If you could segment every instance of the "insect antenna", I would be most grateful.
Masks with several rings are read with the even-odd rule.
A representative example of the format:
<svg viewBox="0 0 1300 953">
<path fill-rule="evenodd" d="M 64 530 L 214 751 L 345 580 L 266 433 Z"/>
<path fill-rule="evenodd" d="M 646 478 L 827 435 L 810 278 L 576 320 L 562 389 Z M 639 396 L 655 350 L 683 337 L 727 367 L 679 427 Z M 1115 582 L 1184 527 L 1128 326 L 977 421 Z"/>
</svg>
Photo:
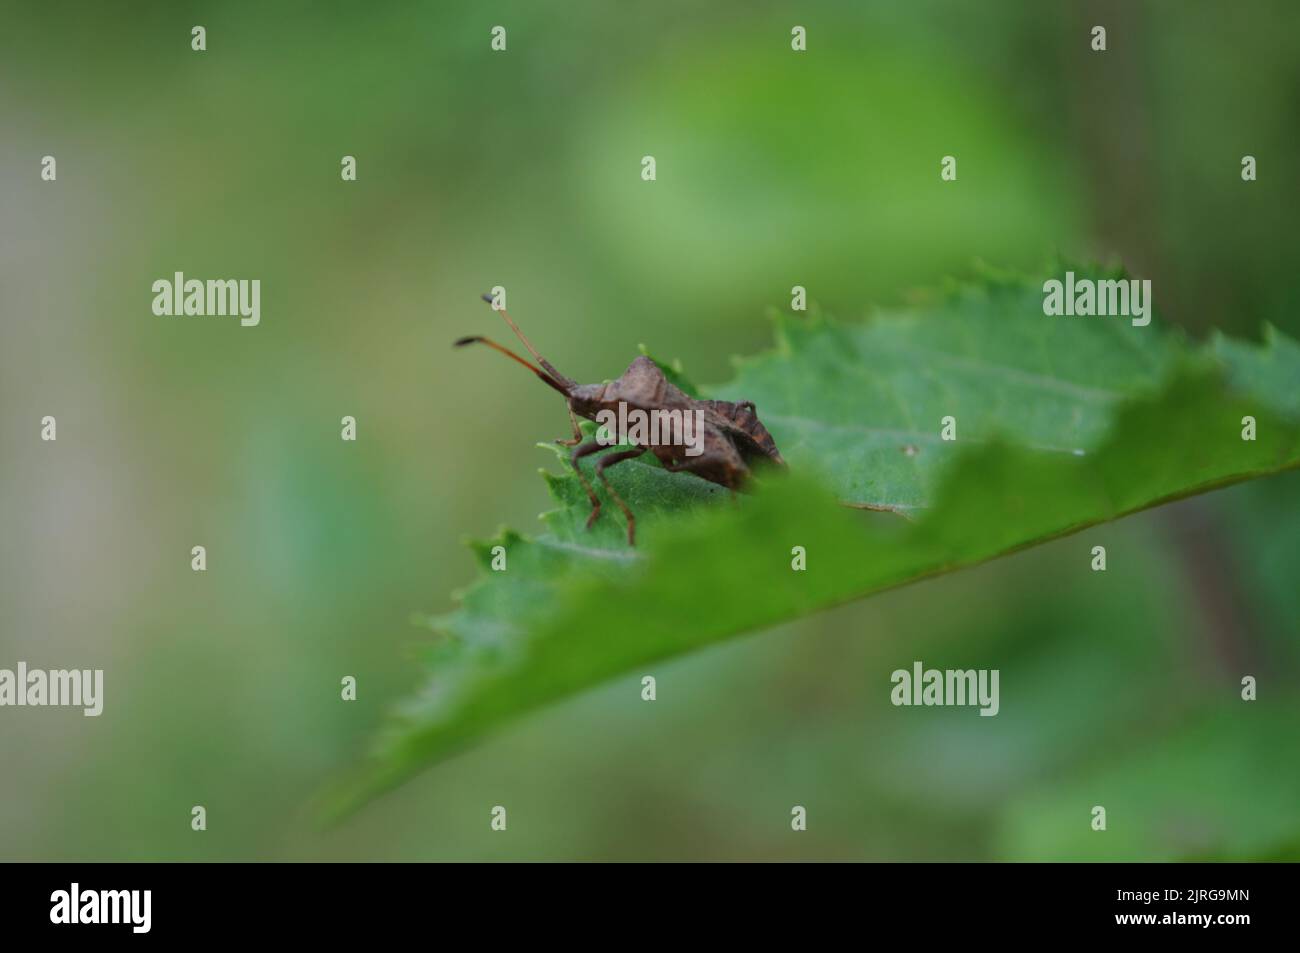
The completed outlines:
<svg viewBox="0 0 1300 953">
<path fill-rule="evenodd" d="M 571 387 L 576 383 L 559 372 L 536 350 L 517 325 L 508 314 L 504 308 L 498 308 L 494 306 L 528 351 L 547 372 L 559 382 Z M 489 294 L 480 295 L 484 301 L 492 305 L 495 299 Z"/>
<path fill-rule="evenodd" d="M 566 386 L 541 369 L 507 348 L 485 337 L 479 336 L 470 336 L 458 339 L 454 343 L 454 347 L 462 347 L 474 343 L 484 344 L 527 368 L 554 389 L 568 396 L 569 390 Z"/>
</svg>

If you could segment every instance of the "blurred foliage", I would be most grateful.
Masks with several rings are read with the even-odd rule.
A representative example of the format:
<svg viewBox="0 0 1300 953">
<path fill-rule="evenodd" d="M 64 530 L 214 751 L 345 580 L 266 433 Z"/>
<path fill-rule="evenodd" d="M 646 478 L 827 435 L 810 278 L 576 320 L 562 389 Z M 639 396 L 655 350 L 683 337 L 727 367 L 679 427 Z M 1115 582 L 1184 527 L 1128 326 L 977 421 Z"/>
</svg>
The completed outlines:
<svg viewBox="0 0 1300 953">
<path fill-rule="evenodd" d="M 894 313 L 942 275 L 972 276 L 978 259 L 1029 272 L 1056 256 L 1120 263 L 1154 281 L 1161 318 L 1198 338 L 1210 327 L 1253 341 L 1264 321 L 1300 336 L 1293 221 L 1300 183 L 1284 166 L 1300 149 L 1300 39 L 1293 0 L 1114 2 L 802 2 L 809 52 L 789 52 L 790 7 L 770 2 L 611 4 L 595 0 L 356 4 L 185 0 L 115 5 L 0 3 L 0 664 L 104 667 L 105 715 L 9 708 L 0 717 L 0 857 L 21 859 L 946 858 L 1071 854 L 1067 831 L 1025 845 L 1024 832 L 1077 796 L 1081 821 L 1111 769 L 1171 750 L 1183 763 L 1176 774 L 1216 798 L 1214 818 L 1247 817 L 1264 793 L 1213 781 L 1224 768 L 1216 746 L 1173 742 L 1185 702 L 1235 696 L 1242 672 L 1260 675 L 1259 722 L 1279 726 L 1300 689 L 1298 479 L 1293 473 L 1199 498 L 656 666 L 660 700 L 647 706 L 628 677 L 547 709 L 405 786 L 337 831 L 315 832 L 301 807 L 320 784 L 362 753 L 393 701 L 413 690 L 411 612 L 441 616 L 477 570 L 460 539 L 531 522 L 547 498 L 527 456 L 539 435 L 565 436 L 568 419 L 528 375 L 491 372 L 449 342 L 489 326 L 479 293 L 506 284 L 513 313 L 557 367 L 587 381 L 617 375 L 642 343 L 704 383 L 730 378 L 729 354 L 759 352 L 771 338 L 763 313 L 804 284 L 813 302 L 851 324 L 873 301 Z M 1005 704 L 997 719 L 892 709 L 878 683 L 915 657 L 934 665 L 1002 668 Z M 175 272 L 263 279 L 263 323 L 256 329 L 150 315 L 150 281 Z M 500 802 L 511 808 L 508 838 L 489 832 L 486 812 Z M 1109 24 L 1110 50 L 1093 56 L 1085 42 L 1093 22 Z M 1111 551 L 1110 572 L 1079 571 L 1097 543 Z M 499 21 L 510 29 L 507 54 L 488 53 L 488 30 Z M 38 444 L 36 420 L 58 415 L 59 442 Z M 790 804 L 809 806 L 810 830 L 791 836 Z M 1240 156 L 1259 157 L 1259 182 L 1239 180 Z M 208 546 L 208 572 L 189 571 L 190 546 Z M 209 832 L 189 831 L 193 804 L 209 807 Z M 359 419 L 356 445 L 337 439 L 343 414 Z M 339 702 L 341 675 L 358 676 L 358 701 Z M 943 154 L 958 156 L 958 182 L 938 181 Z M 657 155 L 659 181 L 640 182 L 639 158 Z M 58 184 L 38 179 L 44 154 L 58 156 Z M 339 158 L 358 157 L 358 181 L 340 182 Z M 208 27 L 207 53 L 189 50 L 193 24 Z M 1274 763 L 1295 756 L 1283 729 Z"/>
</svg>

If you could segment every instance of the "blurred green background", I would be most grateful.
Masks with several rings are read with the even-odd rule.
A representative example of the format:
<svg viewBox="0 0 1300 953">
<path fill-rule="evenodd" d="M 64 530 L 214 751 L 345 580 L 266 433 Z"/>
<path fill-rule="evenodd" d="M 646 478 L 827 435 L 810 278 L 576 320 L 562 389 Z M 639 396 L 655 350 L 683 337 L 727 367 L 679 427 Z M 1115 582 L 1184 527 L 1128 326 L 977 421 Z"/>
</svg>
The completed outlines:
<svg viewBox="0 0 1300 953">
<path fill-rule="evenodd" d="M 444 612 L 476 571 L 460 540 L 508 524 L 530 532 L 547 501 L 535 441 L 567 434 L 563 404 L 505 362 L 449 347 L 462 333 L 502 333 L 477 294 L 504 284 L 512 312 L 556 366 L 583 381 L 618 375 L 643 341 L 705 383 L 727 378 L 730 356 L 768 346 L 768 312 L 801 283 L 820 308 L 849 320 L 988 263 L 1037 273 L 1057 255 L 1122 263 L 1152 281 L 1162 322 L 1257 337 L 1263 320 L 1298 335 L 1294 209 L 1300 206 L 1300 16 L 1293 2 L 605 3 L 0 3 L 0 666 L 105 668 L 105 712 L 0 710 L 0 859 L 1028 859 L 1300 856 L 1299 482 L 1295 475 L 1217 493 L 659 666 L 657 704 L 639 701 L 639 673 L 529 718 L 381 800 L 339 830 L 315 831 L 303 805 L 320 784 L 361 754 L 386 707 L 416 686 L 411 614 Z M 1000 667 L 1001 715 L 889 706 L 889 673 L 917 658 L 934 667 Z M 262 279 L 262 323 L 152 316 L 150 283 L 179 270 L 194 276 Z M 1242 674 L 1260 678 L 1259 702 L 1237 700 Z M 1086 571 L 1092 545 L 1109 548 L 1109 572 Z M 489 809 L 508 806 L 510 833 L 489 832 Z M 1093 803 L 1111 813 L 1105 836 L 1087 828 Z M 808 807 L 809 831 L 790 833 L 790 805 Z M 489 53 L 489 29 L 507 26 L 508 52 Z M 38 441 L 43 415 L 58 417 L 58 443 Z M 1240 181 L 1243 154 L 1258 156 L 1259 182 Z M 1092 24 L 1108 26 L 1106 53 L 1087 47 Z M 792 25 L 808 28 L 808 53 L 790 52 Z M 959 181 L 940 183 L 939 161 L 955 154 Z M 343 414 L 357 416 L 358 442 L 338 439 Z M 358 677 L 358 701 L 339 701 L 339 679 Z M 189 570 L 193 545 L 208 547 L 208 572 Z M 358 181 L 340 181 L 341 156 L 357 156 Z M 208 831 L 189 830 L 193 804 L 207 806 Z M 640 181 L 642 155 L 657 157 L 658 181 Z M 207 52 L 190 51 L 192 25 L 207 27 Z M 57 183 L 38 177 L 45 154 L 58 159 Z"/>
</svg>

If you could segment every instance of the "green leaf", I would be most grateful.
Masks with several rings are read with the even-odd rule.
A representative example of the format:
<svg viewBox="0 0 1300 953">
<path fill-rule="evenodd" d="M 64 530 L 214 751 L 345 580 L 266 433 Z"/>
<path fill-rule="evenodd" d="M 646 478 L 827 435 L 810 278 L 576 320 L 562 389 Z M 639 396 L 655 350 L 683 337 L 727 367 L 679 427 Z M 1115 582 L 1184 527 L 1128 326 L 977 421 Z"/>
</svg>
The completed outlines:
<svg viewBox="0 0 1300 953">
<path fill-rule="evenodd" d="M 887 313 L 863 325 L 840 325 L 828 320 L 779 318 L 777 352 L 740 362 L 737 378 L 712 396 L 753 400 L 793 470 L 821 472 L 842 501 L 911 512 L 931 506 L 937 486 L 957 450 L 1005 436 L 1026 447 L 1048 453 L 1077 455 L 1095 447 L 1105 434 L 1118 401 L 1154 392 L 1164 381 L 1171 364 L 1187 353 L 1180 336 L 1132 326 L 1123 318 L 1045 317 L 1040 286 L 989 280 L 984 286 L 955 288 L 945 296 L 904 313 Z M 940 440 L 940 421 L 948 415 L 958 420 L 957 444 Z"/>
<path fill-rule="evenodd" d="M 780 318 L 775 351 L 739 363 L 737 379 L 705 396 L 753 399 L 791 467 L 788 477 L 766 476 L 755 493 L 738 496 L 686 474 L 671 474 L 642 458 L 608 470 L 613 485 L 638 516 L 638 549 L 627 548 L 621 515 L 612 503 L 589 532 L 586 496 L 561 453 L 560 475 L 545 475 L 558 507 L 544 516 L 546 530 L 533 540 L 510 532 L 474 547 L 487 569 L 453 613 L 432 623 L 436 634 L 423 654 L 424 690 L 398 708 L 367 762 L 323 797 L 322 813 L 336 818 L 515 716 L 650 663 L 886 589 L 979 562 L 1151 506 L 1300 464 L 1300 422 L 1294 386 L 1300 379 L 1300 348 L 1271 330 L 1263 347 L 1221 338 L 1195 349 L 1176 333 L 1114 317 L 1045 317 L 1040 283 L 989 278 L 982 285 L 957 287 L 909 310 L 850 325 L 823 318 Z M 507 550 L 507 571 L 490 571 L 492 546 Z M 940 440 L 941 419 L 956 418 L 957 440 Z M 791 570 L 791 549 L 805 547 L 807 571 Z M 1257 439 L 1242 440 L 1242 417 L 1256 418 Z"/>
</svg>

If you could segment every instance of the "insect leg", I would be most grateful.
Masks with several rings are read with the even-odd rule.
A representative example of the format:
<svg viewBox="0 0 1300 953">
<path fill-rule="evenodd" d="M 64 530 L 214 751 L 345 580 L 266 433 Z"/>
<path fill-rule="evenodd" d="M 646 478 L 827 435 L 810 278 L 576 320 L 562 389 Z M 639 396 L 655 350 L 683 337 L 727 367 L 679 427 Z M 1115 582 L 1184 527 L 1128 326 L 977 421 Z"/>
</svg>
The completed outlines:
<svg viewBox="0 0 1300 953">
<path fill-rule="evenodd" d="M 630 546 L 635 546 L 635 518 L 630 509 L 610 484 L 605 474 L 607 468 L 623 461 L 635 458 L 644 453 L 647 448 L 637 447 L 627 450 L 618 452 L 601 458 L 596 464 L 595 471 L 610 496 L 619 507 L 625 516 L 627 523 L 627 530 L 628 542 Z"/>
<path fill-rule="evenodd" d="M 573 430 L 573 436 L 570 440 L 560 439 L 555 440 L 557 444 L 571 447 L 581 443 L 583 436 L 576 416 L 571 405 L 566 405 L 567 407 Z"/>
<path fill-rule="evenodd" d="M 599 451 L 605 449 L 605 445 L 594 439 L 575 448 L 570 457 L 570 463 L 577 477 L 585 490 L 592 505 L 592 510 L 587 522 L 588 529 L 599 515 L 602 503 L 589 482 L 581 470 L 579 461 L 583 457 Z"/>
</svg>

